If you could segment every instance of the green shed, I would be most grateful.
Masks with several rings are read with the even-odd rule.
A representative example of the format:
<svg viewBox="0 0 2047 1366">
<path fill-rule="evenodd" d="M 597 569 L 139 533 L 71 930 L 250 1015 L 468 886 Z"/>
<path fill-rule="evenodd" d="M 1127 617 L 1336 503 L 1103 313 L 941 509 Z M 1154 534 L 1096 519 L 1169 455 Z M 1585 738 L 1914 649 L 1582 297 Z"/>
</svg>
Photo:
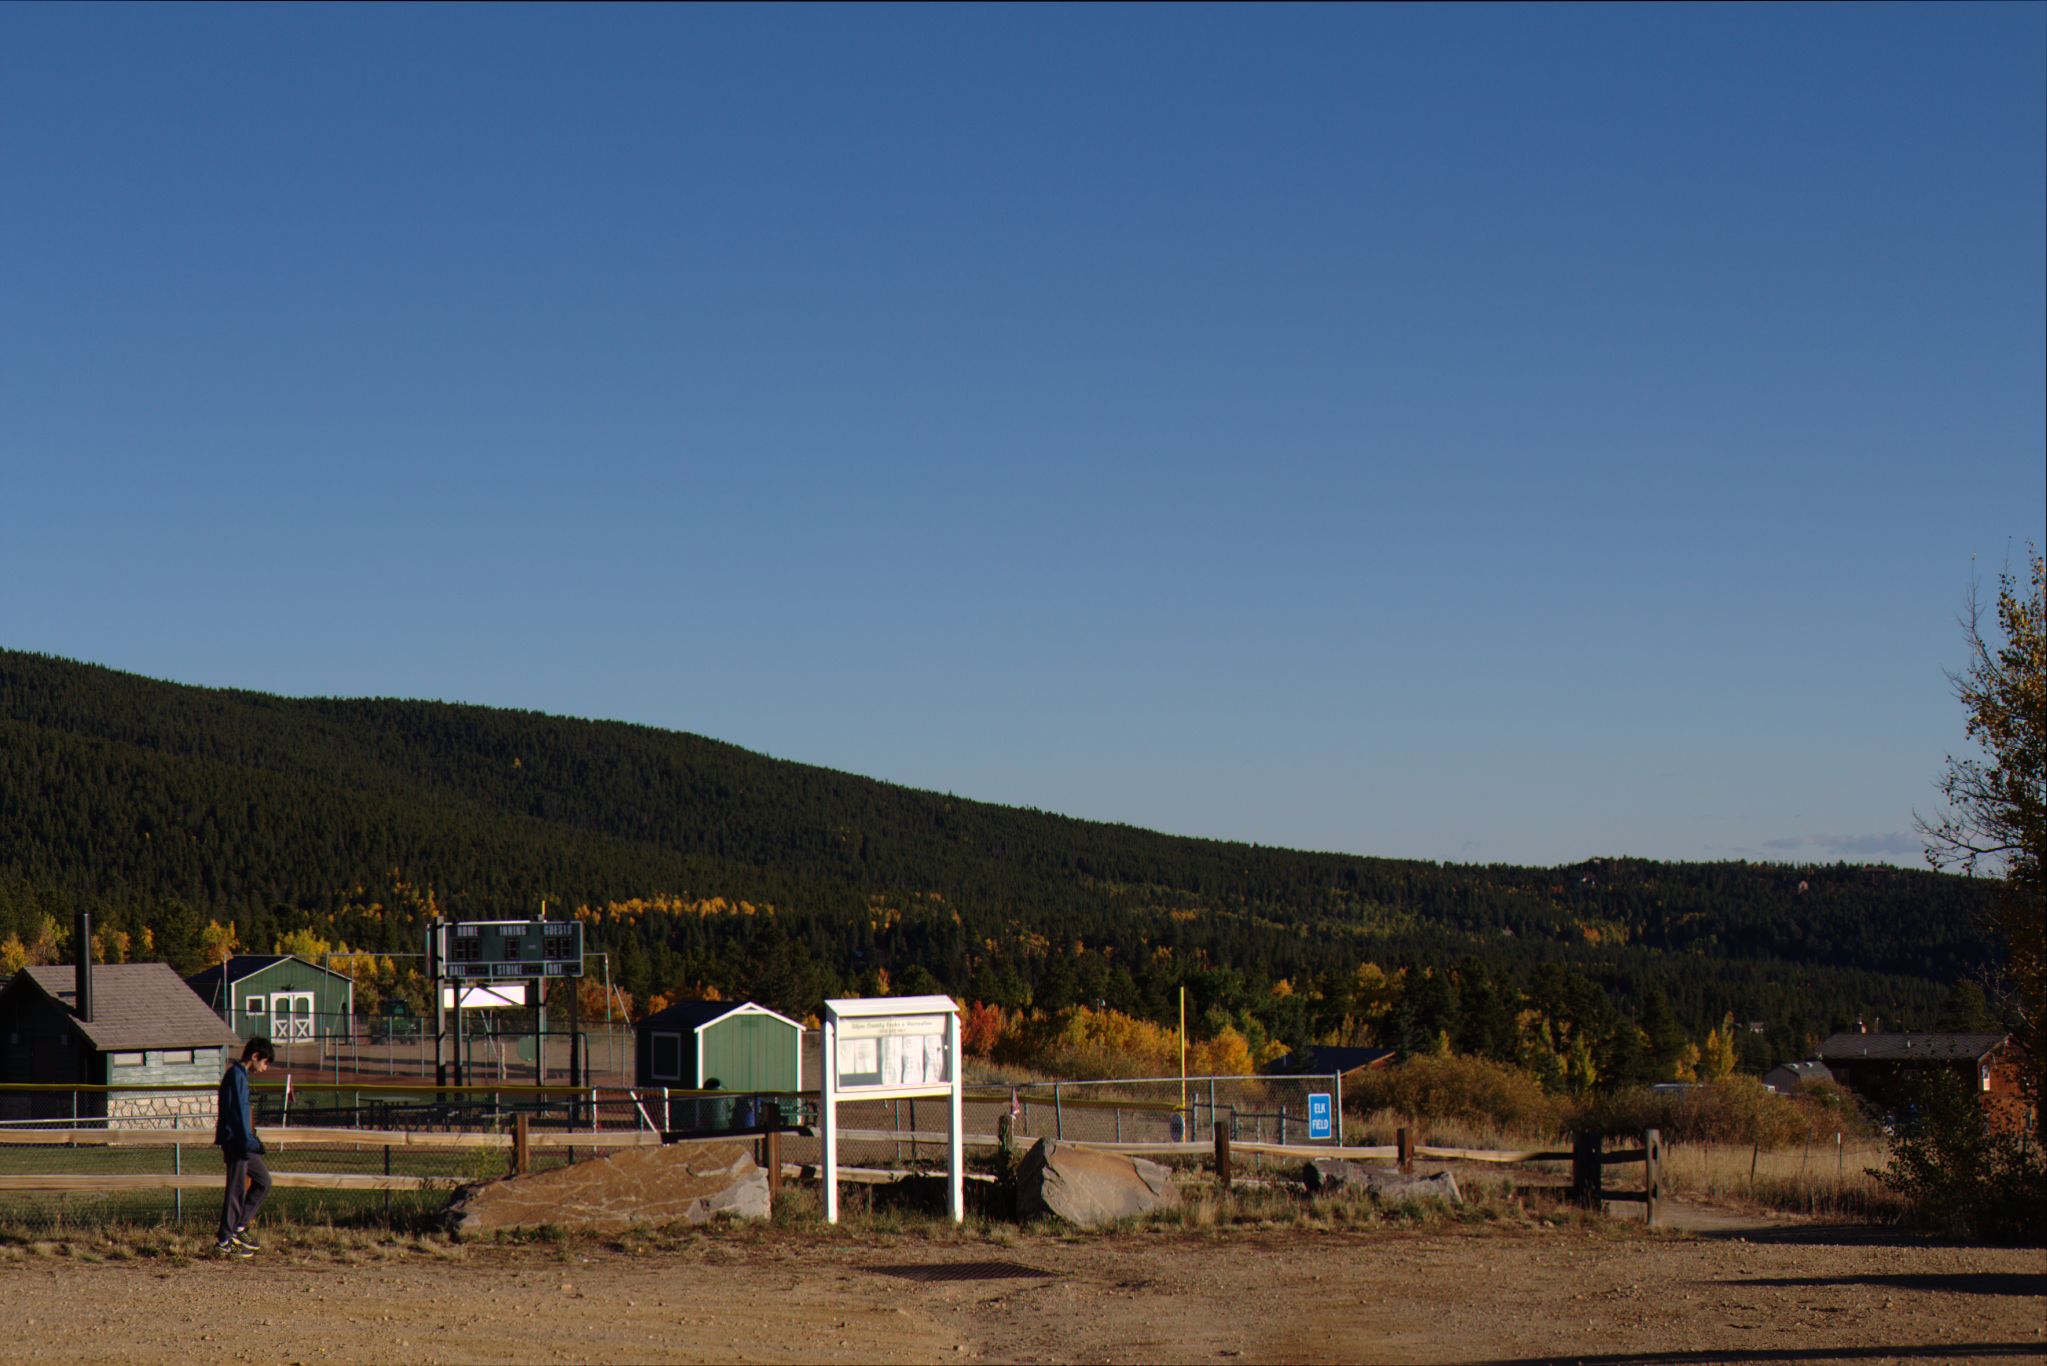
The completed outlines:
<svg viewBox="0 0 2047 1366">
<path fill-rule="evenodd" d="M 642 1020 L 636 1027 L 636 1083 L 643 1087 L 667 1086 L 686 1090 L 701 1089 L 714 1079 L 722 1090 L 736 1092 L 791 1092 L 801 1090 L 801 1024 L 753 1003 L 682 1001 Z"/>
<path fill-rule="evenodd" d="M 186 979 L 189 986 L 242 1038 L 265 1037 L 279 1044 L 342 1037 L 352 1034 L 354 1021 L 353 979 L 291 955 L 237 955 Z"/>
</svg>

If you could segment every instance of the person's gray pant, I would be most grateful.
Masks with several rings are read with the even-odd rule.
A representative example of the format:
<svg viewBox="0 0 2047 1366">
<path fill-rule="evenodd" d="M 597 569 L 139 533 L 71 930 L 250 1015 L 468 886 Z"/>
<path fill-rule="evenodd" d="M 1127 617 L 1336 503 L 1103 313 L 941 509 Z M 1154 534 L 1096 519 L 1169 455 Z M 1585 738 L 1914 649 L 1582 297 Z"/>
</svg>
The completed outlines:
<svg viewBox="0 0 2047 1366">
<path fill-rule="evenodd" d="M 223 1148 L 226 1167 L 226 1184 L 218 1240 L 224 1242 L 254 1220 L 271 1188 L 272 1179 L 261 1154 Z"/>
</svg>

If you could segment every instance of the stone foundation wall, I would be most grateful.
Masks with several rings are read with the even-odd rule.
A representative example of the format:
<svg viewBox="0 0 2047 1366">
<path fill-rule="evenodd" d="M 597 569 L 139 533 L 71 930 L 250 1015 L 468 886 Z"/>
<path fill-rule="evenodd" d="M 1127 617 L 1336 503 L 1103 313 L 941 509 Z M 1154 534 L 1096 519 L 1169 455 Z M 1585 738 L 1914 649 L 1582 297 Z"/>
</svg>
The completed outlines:
<svg viewBox="0 0 2047 1366">
<path fill-rule="evenodd" d="M 108 1093 L 107 1118 L 111 1126 L 172 1129 L 176 1128 L 211 1127 L 216 1119 L 217 1099 L 211 1094 L 144 1092 Z"/>
</svg>

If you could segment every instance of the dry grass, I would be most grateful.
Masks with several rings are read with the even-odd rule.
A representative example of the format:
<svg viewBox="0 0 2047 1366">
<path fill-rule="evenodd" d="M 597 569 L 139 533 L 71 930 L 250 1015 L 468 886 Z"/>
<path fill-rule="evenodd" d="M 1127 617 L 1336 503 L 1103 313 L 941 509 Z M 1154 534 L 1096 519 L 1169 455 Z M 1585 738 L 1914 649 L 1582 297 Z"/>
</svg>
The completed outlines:
<svg viewBox="0 0 2047 1366">
<path fill-rule="evenodd" d="M 1416 1145 L 1499 1150 L 1523 1150 L 1536 1147 L 1567 1149 L 1571 1141 L 1565 1134 L 1510 1129 L 1482 1119 L 1457 1117 L 1411 1118 L 1390 1109 L 1379 1109 L 1363 1116 L 1347 1115 L 1344 1126 L 1344 1142 L 1364 1146 L 1383 1146 L 1395 1144 L 1398 1130 L 1405 1127 Z"/>
<path fill-rule="evenodd" d="M 767 1222 L 720 1221 L 708 1226 L 675 1225 L 604 1235 L 548 1227 L 503 1232 L 482 1243 L 524 1245 L 567 1259 L 599 1250 L 631 1257 L 658 1255 L 713 1243 L 729 1246 L 811 1245 L 813 1240 L 885 1246 L 905 1238 L 918 1243 L 1008 1247 L 1041 1238 L 1069 1241 L 1121 1235 L 1279 1231 L 1348 1231 L 1459 1227 L 1475 1229 L 1600 1224 L 1597 1218 L 1540 1191 L 1517 1190 L 1506 1175 L 1459 1170 L 1460 1205 L 1431 1200 L 1380 1203 L 1368 1193 L 1355 1191 L 1310 1195 L 1299 1181 L 1283 1177 L 1242 1179 L 1227 1191 L 1198 1170 L 1178 1173 L 1179 1200 L 1148 1215 L 1089 1232 L 1045 1221 L 1023 1225 L 973 1210 L 962 1224 L 887 1187 L 843 1189 L 840 1223 L 826 1225 L 815 1189 L 785 1185 Z M 163 1227 L 112 1225 L 61 1237 L 0 1233 L 0 1263 L 43 1260 L 88 1263 L 151 1260 L 176 1266 L 211 1256 L 211 1234 Z M 385 1262 L 462 1260 L 475 1250 L 437 1231 L 397 1232 L 265 1219 L 266 1243 L 294 1258 L 355 1266 Z"/>
<path fill-rule="evenodd" d="M 48 1259 L 90 1263 L 148 1260 L 176 1264 L 211 1256 L 212 1233 L 195 1233 L 162 1227 L 112 1226 L 61 1237 L 0 1237 L 0 1262 Z M 408 1235 L 306 1224 L 267 1224 L 262 1231 L 268 1245 L 289 1249 L 296 1256 L 351 1263 L 404 1259 L 458 1260 L 466 1254 L 462 1246 L 442 1235 Z"/>
<path fill-rule="evenodd" d="M 1777 1149 L 1718 1144 L 1668 1144 L 1665 1151 L 1664 1180 L 1666 1189 L 1676 1196 L 1792 1212 L 1886 1222 L 1894 1221 L 1904 1214 L 1902 1202 L 1872 1175 L 1888 1158 L 1882 1142 L 1844 1136 L 1839 1142 L 1825 1141 Z"/>
<path fill-rule="evenodd" d="M 1463 1202 L 1454 1206 L 1439 1200 L 1379 1202 L 1368 1193 L 1355 1191 L 1310 1195 L 1300 1184 L 1288 1181 L 1244 1182 L 1225 1190 L 1212 1180 L 1181 1182 L 1178 1202 L 1127 1224 L 1128 1228 L 1208 1231 L 1278 1229 L 1301 1230 L 1335 1230 L 1427 1225 L 1493 1225 L 1508 1227 L 1578 1218 L 1540 1199 L 1525 1199 L 1508 1180 L 1459 1173 Z"/>
<path fill-rule="evenodd" d="M 997 1062 L 989 1059 L 970 1057 L 963 1062 L 963 1084 L 968 1088 L 987 1086 L 1027 1086 L 1046 1085 L 1071 1079 L 1022 1064 Z"/>
<path fill-rule="evenodd" d="M 1845 1132 L 1774 1148 L 1752 1144 L 1665 1142 L 1664 1188 L 1676 1197 L 1733 1206 L 1888 1223 L 1904 1217 L 1904 1203 L 1871 1173 L 1887 1164 L 1888 1151 L 1881 1139 Z M 1383 1110 L 1345 1123 L 1346 1142 L 1367 1145 L 1392 1144 L 1397 1130 L 1405 1125 L 1417 1145 L 1510 1149 L 1542 1146 L 1569 1147 L 1568 1136 L 1509 1132 L 1482 1122 L 1441 1118 L 1416 1120 Z"/>
</svg>

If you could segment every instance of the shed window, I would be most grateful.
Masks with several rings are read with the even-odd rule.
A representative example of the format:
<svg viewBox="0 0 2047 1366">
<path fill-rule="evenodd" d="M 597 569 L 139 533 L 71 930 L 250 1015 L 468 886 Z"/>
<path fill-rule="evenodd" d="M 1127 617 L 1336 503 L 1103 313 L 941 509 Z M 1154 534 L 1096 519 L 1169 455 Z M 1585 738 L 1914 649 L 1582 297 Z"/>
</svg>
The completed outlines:
<svg viewBox="0 0 2047 1366">
<path fill-rule="evenodd" d="M 682 1063 L 682 1042 L 680 1034 L 656 1032 L 651 1036 L 653 1048 L 651 1072 L 652 1078 L 657 1081 L 669 1081 L 680 1080 Z"/>
<path fill-rule="evenodd" d="M 160 1061 L 165 1064 L 191 1064 L 195 1057 L 192 1049 L 183 1049 L 181 1050 L 164 1050 L 160 1056 Z"/>
<path fill-rule="evenodd" d="M 259 996 L 248 996 L 245 1002 L 245 1008 L 248 1014 L 259 1014 L 264 1013 L 266 1006 L 266 998 Z"/>
<path fill-rule="evenodd" d="M 145 1054 L 141 1052 L 117 1052 L 110 1055 L 110 1064 L 117 1067 L 128 1067 L 143 1066 L 145 1059 Z"/>
</svg>

